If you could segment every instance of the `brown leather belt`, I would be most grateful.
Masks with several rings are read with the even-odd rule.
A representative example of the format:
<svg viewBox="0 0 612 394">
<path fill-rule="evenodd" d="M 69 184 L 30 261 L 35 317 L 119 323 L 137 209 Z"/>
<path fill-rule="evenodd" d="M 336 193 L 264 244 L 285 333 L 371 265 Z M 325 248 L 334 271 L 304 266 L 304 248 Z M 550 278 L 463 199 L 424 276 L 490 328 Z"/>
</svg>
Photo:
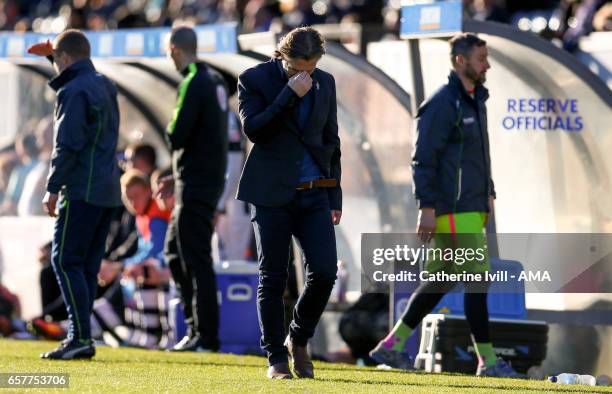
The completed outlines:
<svg viewBox="0 0 612 394">
<path fill-rule="evenodd" d="M 332 188 L 337 186 L 337 179 L 317 179 L 312 181 L 299 183 L 295 190 L 309 190 L 313 188 Z"/>
</svg>

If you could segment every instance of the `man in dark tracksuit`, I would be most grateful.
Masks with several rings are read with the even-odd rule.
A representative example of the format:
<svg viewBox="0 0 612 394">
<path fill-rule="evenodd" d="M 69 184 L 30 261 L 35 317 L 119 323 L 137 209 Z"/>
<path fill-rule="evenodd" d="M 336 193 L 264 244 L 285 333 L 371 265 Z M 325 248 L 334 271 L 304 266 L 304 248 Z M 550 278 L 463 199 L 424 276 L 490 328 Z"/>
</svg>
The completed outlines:
<svg viewBox="0 0 612 394">
<path fill-rule="evenodd" d="M 228 113 L 227 88 L 222 77 L 196 58 L 197 36 L 191 28 L 180 27 L 172 32 L 168 51 L 178 69 L 185 77 L 179 89 L 177 102 L 173 117 L 167 128 L 167 137 L 172 153 L 174 189 L 176 203 L 166 238 L 166 256 L 175 283 L 180 293 L 189 333 L 171 349 L 177 351 L 217 351 L 219 347 L 218 332 L 218 311 L 216 282 L 211 253 L 211 241 L 214 229 L 213 222 L 216 206 L 224 188 L 227 159 L 227 131 Z M 167 180 L 162 180 L 161 195 L 169 192 L 171 183 Z"/>
<path fill-rule="evenodd" d="M 79 31 L 69 30 L 56 37 L 51 53 L 44 53 L 52 59 L 59 75 L 50 82 L 50 87 L 58 93 L 55 111 L 55 143 L 47 185 L 47 192 L 43 201 L 44 206 L 49 215 L 54 217 L 59 194 L 59 215 L 55 225 L 52 253 L 52 264 L 61 288 L 70 321 L 68 337 L 57 349 L 41 355 L 42 358 L 57 359 L 91 358 L 96 354 L 91 338 L 90 317 L 97 290 L 97 277 L 112 216 L 115 208 L 121 205 L 119 178 L 119 170 L 116 158 L 119 122 L 119 114 L 116 88 L 110 80 L 96 71 L 90 59 L 90 47 L 87 38 Z"/>
<path fill-rule="evenodd" d="M 314 371 L 306 347 L 325 307 L 336 278 L 337 262 L 334 226 L 340 223 L 342 200 L 340 181 L 340 140 L 338 134 L 335 82 L 332 75 L 316 68 L 316 64 L 324 53 L 324 40 L 317 31 L 311 28 L 298 28 L 287 34 L 280 42 L 274 59 L 247 70 L 240 75 L 238 83 L 239 110 L 245 134 L 254 144 L 246 162 L 240 182 L 237 198 L 250 203 L 260 267 L 260 274 L 257 301 L 260 326 L 262 331 L 261 345 L 268 355 L 269 366 L 267 376 L 273 379 L 288 379 L 292 377 L 288 364 L 288 353 L 293 360 L 293 372 L 300 378 L 314 378 Z M 294 310 L 289 334 L 285 339 L 283 295 L 287 282 L 289 249 L 292 235 L 297 238 L 304 253 L 306 269 L 306 284 Z"/>
<path fill-rule="evenodd" d="M 453 66 L 447 84 L 434 93 L 420 108 L 418 114 L 418 135 L 413 162 L 415 193 L 420 211 L 417 232 L 424 243 L 434 239 L 435 247 L 443 250 L 459 248 L 476 250 L 480 248 L 486 251 L 486 239 L 485 228 L 488 216 L 492 212 L 495 195 L 491 172 L 486 110 L 487 90 L 483 85 L 489 65 L 486 42 L 472 34 L 461 34 L 451 40 L 451 59 Z M 413 369 L 413 362 L 404 351 L 406 341 L 420 322 L 457 283 L 426 281 L 413 293 L 406 310 L 389 335 L 378 344 L 370 354 L 374 360 L 397 368 Z M 479 364 L 476 375 L 504 377 L 516 377 L 520 376 L 502 359 L 497 359 L 489 335 L 487 300 L 487 282 L 465 282 L 465 313 L 473 335 L 474 345 Z M 424 270 L 430 273 L 483 273 L 491 269 L 487 256 L 480 261 L 476 259 L 460 262 L 437 260 L 428 260 Z"/>
</svg>

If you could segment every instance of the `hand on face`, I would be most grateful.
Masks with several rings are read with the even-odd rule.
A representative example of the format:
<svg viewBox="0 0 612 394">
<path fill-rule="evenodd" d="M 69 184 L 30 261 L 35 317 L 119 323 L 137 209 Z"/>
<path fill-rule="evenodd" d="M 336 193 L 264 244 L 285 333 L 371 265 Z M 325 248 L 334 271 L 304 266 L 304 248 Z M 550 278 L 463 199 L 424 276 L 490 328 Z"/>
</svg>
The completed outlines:
<svg viewBox="0 0 612 394">
<path fill-rule="evenodd" d="M 299 97 L 305 96 L 312 87 L 313 82 L 308 72 L 302 71 L 292 76 L 289 80 L 288 85 Z"/>
<path fill-rule="evenodd" d="M 283 66 L 289 78 L 288 86 L 300 97 L 304 97 L 312 87 L 313 83 L 311 76 L 315 69 L 320 58 L 318 56 L 310 59 L 303 59 L 299 58 L 295 59 L 283 59 Z"/>
</svg>

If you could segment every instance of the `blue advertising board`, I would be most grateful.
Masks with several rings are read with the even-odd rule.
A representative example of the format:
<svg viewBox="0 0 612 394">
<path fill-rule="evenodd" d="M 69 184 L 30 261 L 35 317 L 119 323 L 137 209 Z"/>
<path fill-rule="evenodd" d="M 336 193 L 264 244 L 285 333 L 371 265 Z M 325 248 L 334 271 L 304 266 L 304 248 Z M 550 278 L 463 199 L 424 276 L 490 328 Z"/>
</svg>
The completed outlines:
<svg viewBox="0 0 612 394">
<path fill-rule="evenodd" d="M 93 32 L 87 31 L 85 33 L 90 41 L 92 50 L 92 57 L 97 58 L 166 57 L 166 45 L 171 29 L 167 28 L 146 28 L 144 29 L 125 29 Z M 203 25 L 195 26 L 194 29 L 198 36 L 198 53 L 202 54 L 211 53 L 237 53 L 237 36 L 235 23 L 224 23 L 226 24 Z M 0 58 L 9 58 L 20 59 L 37 57 L 27 53 L 27 48 L 36 43 L 43 42 L 48 39 L 52 40 L 56 36 L 53 34 L 0 32 Z"/>
<path fill-rule="evenodd" d="M 419 38 L 449 36 L 453 35 L 462 31 L 462 26 L 463 8 L 461 0 L 436 1 L 422 1 L 415 0 L 403 2 L 401 10 L 401 17 L 400 34 L 401 38 Z"/>
</svg>

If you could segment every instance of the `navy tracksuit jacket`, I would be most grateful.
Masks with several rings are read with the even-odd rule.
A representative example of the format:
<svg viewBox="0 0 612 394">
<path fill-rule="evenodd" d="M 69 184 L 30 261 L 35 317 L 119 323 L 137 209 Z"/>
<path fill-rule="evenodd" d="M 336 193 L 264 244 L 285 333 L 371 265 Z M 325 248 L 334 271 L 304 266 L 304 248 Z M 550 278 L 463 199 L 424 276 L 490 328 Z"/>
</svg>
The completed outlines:
<svg viewBox="0 0 612 394">
<path fill-rule="evenodd" d="M 89 59 L 84 59 L 73 64 L 50 82 L 50 87 L 56 91 L 57 99 L 54 115 L 54 147 L 47 185 L 47 192 L 60 194 L 59 215 L 55 224 L 52 255 L 52 264 L 62 291 L 70 322 L 68 337 L 87 342 L 91 339 L 90 317 L 97 289 L 97 277 L 114 208 L 121 205 L 119 175 L 116 157 L 119 123 L 119 114 L 116 88 L 110 80 L 97 72 Z"/>
</svg>

